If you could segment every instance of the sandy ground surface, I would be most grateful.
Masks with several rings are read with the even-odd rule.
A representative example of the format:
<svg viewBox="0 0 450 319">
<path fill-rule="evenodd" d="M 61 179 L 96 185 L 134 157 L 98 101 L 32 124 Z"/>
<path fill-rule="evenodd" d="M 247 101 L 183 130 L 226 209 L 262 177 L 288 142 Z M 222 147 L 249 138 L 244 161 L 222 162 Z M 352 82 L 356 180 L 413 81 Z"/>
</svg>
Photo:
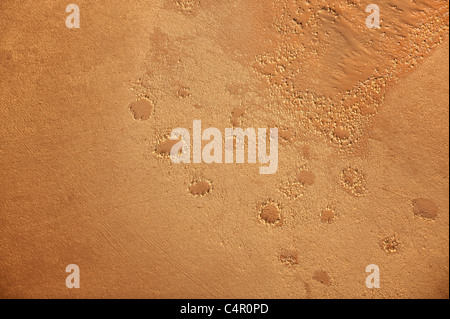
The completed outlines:
<svg viewBox="0 0 450 319">
<path fill-rule="evenodd" d="M 67 3 L 45 0 L 1 0 L 0 13 L 0 298 L 449 298 L 449 86 L 448 0 L 400 1 L 378 0 L 381 11 L 381 29 L 375 30 L 365 27 L 367 1 L 225 0 L 76 0 L 81 10 L 81 29 L 68 29 L 65 25 Z M 201 120 L 204 127 L 280 128 L 279 170 L 274 175 L 260 175 L 256 164 L 172 164 L 167 155 L 173 143 L 166 138 L 175 127 L 192 128 L 193 120 Z M 67 264 L 77 264 L 81 271 L 81 289 L 68 289 L 65 284 Z M 368 289 L 365 283 L 369 263 L 381 267 L 381 289 Z"/>
</svg>

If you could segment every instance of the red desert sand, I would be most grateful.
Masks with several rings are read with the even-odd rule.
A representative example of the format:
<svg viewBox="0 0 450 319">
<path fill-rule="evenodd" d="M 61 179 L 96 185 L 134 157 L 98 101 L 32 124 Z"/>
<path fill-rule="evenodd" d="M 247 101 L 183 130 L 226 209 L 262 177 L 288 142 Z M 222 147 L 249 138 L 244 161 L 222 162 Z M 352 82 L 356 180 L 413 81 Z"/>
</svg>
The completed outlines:
<svg viewBox="0 0 450 319">
<path fill-rule="evenodd" d="M 67 4 L 60 1 L 1 0 L 0 9 L 0 298 L 449 298 L 449 3 L 445 0 L 379 0 L 380 28 L 368 28 L 368 1 L 276 0 L 125 0 L 74 0 L 80 10 L 80 28 L 67 28 Z M 279 128 L 278 170 L 273 174 L 259 175 L 260 164 L 172 163 L 169 152 L 177 142 L 169 139 L 174 128 L 192 129 L 194 120 L 201 120 L 203 128 Z M 380 270 L 380 289 L 366 287 L 367 265 L 377 265 Z M 80 271 L 80 289 L 68 289 L 66 266 L 77 265 Z"/>
</svg>

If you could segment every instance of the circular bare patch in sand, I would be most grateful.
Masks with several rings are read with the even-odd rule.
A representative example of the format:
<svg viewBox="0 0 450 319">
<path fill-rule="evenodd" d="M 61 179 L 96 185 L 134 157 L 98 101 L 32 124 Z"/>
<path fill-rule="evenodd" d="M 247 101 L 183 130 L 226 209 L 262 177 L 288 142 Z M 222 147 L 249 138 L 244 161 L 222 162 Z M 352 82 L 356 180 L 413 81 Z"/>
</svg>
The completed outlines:
<svg viewBox="0 0 450 319">
<path fill-rule="evenodd" d="M 189 192 L 194 196 L 199 197 L 204 197 L 211 193 L 212 189 L 212 183 L 209 181 L 203 180 L 199 180 L 201 181 L 195 181 L 191 184 L 189 188 Z"/>
<path fill-rule="evenodd" d="M 130 103 L 129 108 L 133 114 L 135 119 L 144 121 L 149 119 L 151 116 L 153 112 L 154 107 L 152 102 L 148 100 L 143 99 L 135 102 Z"/>
<path fill-rule="evenodd" d="M 180 141 L 176 140 L 171 140 L 167 137 L 166 136 L 155 148 L 155 154 L 160 157 L 169 158 L 170 158 L 171 151 L 174 146 Z"/>
<path fill-rule="evenodd" d="M 316 177 L 314 173 L 310 171 L 306 170 L 303 170 L 299 173 L 298 178 L 299 182 L 306 186 L 310 186 L 314 185 Z"/>
<path fill-rule="evenodd" d="M 336 217 L 336 214 L 334 210 L 330 208 L 325 208 L 321 213 L 321 222 L 330 224 L 333 223 Z"/>
<path fill-rule="evenodd" d="M 281 223 L 281 212 L 280 205 L 277 203 L 272 201 L 268 201 L 268 202 L 262 205 L 259 212 L 259 216 L 262 221 L 267 224 L 272 225 L 277 225 Z"/>
<path fill-rule="evenodd" d="M 439 210 L 438 206 L 431 200 L 429 199 L 425 199 L 421 198 L 423 199 L 415 199 L 413 202 L 413 211 L 415 216 L 417 216 L 428 219 L 437 219 Z"/>
</svg>

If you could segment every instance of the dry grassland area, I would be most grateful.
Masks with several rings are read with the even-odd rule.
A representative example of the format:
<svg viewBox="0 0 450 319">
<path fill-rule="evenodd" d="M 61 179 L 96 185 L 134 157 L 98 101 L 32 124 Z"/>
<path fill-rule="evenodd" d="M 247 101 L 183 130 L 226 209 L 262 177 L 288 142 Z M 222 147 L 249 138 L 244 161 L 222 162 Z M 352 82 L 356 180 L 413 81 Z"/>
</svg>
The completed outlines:
<svg viewBox="0 0 450 319">
<path fill-rule="evenodd" d="M 208 299 L 239 298 L 270 299 L 449 299 L 449 0 L 97 0 L 73 0 L 76 9 L 65 11 L 70 2 L 51 0 L 0 0 L 0 299 L 31 298 L 95 298 Z M 238 137 L 211 140 L 200 136 L 209 127 L 221 132 L 241 128 L 268 129 L 264 138 L 267 147 L 278 145 L 275 170 L 265 174 L 260 151 L 255 162 L 246 159 L 253 143 L 244 138 L 245 163 L 238 163 Z M 171 136 L 175 128 L 184 128 L 190 138 L 186 162 L 175 163 L 173 150 L 184 141 Z M 365 11 L 371 3 L 379 7 L 379 28 L 376 24 L 377 10 Z M 226 154 L 236 152 L 236 161 L 226 162 Z M 205 160 L 214 154 L 215 162 Z"/>
</svg>

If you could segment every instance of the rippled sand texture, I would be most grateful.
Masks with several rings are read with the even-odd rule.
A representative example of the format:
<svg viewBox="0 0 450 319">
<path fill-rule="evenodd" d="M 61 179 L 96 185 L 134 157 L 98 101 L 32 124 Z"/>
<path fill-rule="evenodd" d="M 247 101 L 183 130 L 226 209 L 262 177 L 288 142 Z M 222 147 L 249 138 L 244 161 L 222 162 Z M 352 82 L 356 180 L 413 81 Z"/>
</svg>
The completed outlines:
<svg viewBox="0 0 450 319">
<path fill-rule="evenodd" d="M 302 122 L 308 123 L 334 143 L 347 151 L 357 143 L 370 120 L 378 111 L 382 105 L 386 89 L 409 70 L 414 68 L 437 45 L 442 42 L 448 31 L 448 1 L 381 1 L 376 3 L 382 8 L 382 17 L 381 30 L 371 32 L 362 22 L 365 16 L 364 3 L 341 1 L 331 5 L 326 1 L 287 1 L 277 1 L 276 12 L 280 12 L 276 19 L 275 26 L 280 36 L 279 45 L 275 51 L 259 56 L 255 63 L 255 67 L 267 80 L 271 87 L 271 95 L 283 101 L 279 107 L 283 112 L 295 115 L 295 120 L 300 116 Z"/>
<path fill-rule="evenodd" d="M 65 4 L 41 0 L 38 13 L 35 1 L 1 0 L 0 7 L 0 221 L 0 298 L 13 298 L 449 298 L 449 138 L 449 30 L 448 1 L 428 0 L 375 1 L 381 11 L 381 29 L 366 28 L 366 1 L 273 0 L 76 0 L 81 10 L 81 30 L 70 30 L 65 27 Z M 173 164 L 168 156 L 175 142 L 168 139 L 173 128 L 182 127 L 192 130 L 193 120 L 201 120 L 204 128 L 279 128 L 279 166 L 276 175 L 259 175 L 259 164 Z M 78 264 L 81 272 L 81 289 L 66 289 L 66 265 Z M 381 289 L 366 288 L 367 265 L 378 264 L 381 272 Z"/>
<path fill-rule="evenodd" d="M 299 118 L 303 126 L 323 134 L 332 142 L 343 150 L 352 151 L 366 128 L 382 106 L 386 89 L 408 71 L 415 68 L 448 34 L 448 1 L 381 1 L 376 3 L 382 8 L 381 30 L 371 30 L 366 27 L 365 20 L 368 15 L 365 11 L 367 3 L 340 1 L 332 5 L 327 1 L 308 1 L 281 0 L 277 1 L 261 1 L 268 7 L 255 10 L 256 3 L 240 4 L 248 13 L 230 17 L 239 21 L 246 19 L 252 38 L 246 43 L 233 43 L 237 39 L 227 39 L 227 30 L 223 30 L 224 36 L 223 43 L 218 43 L 233 55 L 250 57 L 256 45 L 263 53 L 257 54 L 251 64 L 255 71 L 264 79 L 268 86 L 266 94 L 267 102 L 262 111 L 260 106 L 258 112 L 264 111 L 267 118 L 275 118 L 289 127 L 298 126 Z M 187 54 L 187 49 L 200 56 L 195 43 L 181 48 L 164 34 L 156 31 L 152 43 L 157 44 L 152 53 L 151 70 L 156 64 L 177 73 L 177 68 L 183 68 L 182 55 Z M 168 1 L 168 6 L 194 17 L 204 10 L 212 9 L 209 1 Z M 152 90 L 145 89 L 149 83 L 142 83 L 140 78 L 141 94 L 151 94 Z M 189 97 L 189 90 L 180 86 L 179 97 L 184 98 Z M 246 23 L 226 27 L 226 29 L 233 28 L 246 28 Z M 229 9 L 223 1 L 217 7 Z M 158 78 L 148 82 L 158 82 L 162 76 L 158 71 Z"/>
</svg>

